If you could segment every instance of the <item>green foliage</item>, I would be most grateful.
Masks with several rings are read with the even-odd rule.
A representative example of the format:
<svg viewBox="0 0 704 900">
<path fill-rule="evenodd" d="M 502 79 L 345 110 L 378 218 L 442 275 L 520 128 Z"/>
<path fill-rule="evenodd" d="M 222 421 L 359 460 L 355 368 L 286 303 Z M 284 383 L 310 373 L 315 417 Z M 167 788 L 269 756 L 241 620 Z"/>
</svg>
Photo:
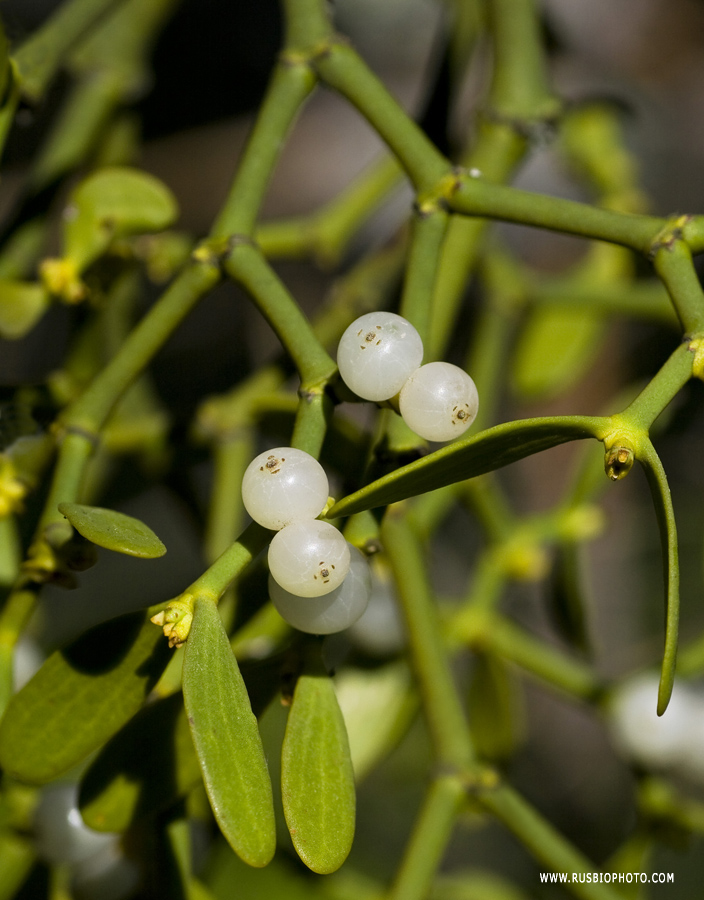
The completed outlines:
<svg viewBox="0 0 704 900">
<path fill-rule="evenodd" d="M 262 867 L 271 860 L 275 850 L 274 816 L 271 787 L 261 742 L 247 692 L 215 604 L 208 599 L 196 601 L 192 628 L 184 656 L 183 685 L 185 706 L 204 782 L 215 817 L 225 837 L 241 858 L 252 866 Z"/>
<path fill-rule="evenodd" d="M 148 559 L 162 557 L 166 552 L 166 547 L 148 526 L 139 520 L 116 511 L 72 503 L 60 503 L 58 509 L 81 535 L 96 545 L 121 553 L 140 558 Z"/>
<path fill-rule="evenodd" d="M 139 710 L 166 666 L 168 654 L 157 632 L 142 613 L 133 613 L 95 627 L 65 648 L 54 652 L 27 685 L 12 698 L 0 726 L 0 763 L 5 771 L 14 777 L 32 784 L 41 784 L 60 776 L 84 760 L 87 755 L 99 747 Z"/>
<path fill-rule="evenodd" d="M 298 679 L 291 704 L 282 751 L 282 791 L 284 812 L 293 843 L 300 857 L 311 870 L 322 874 L 334 872 L 341 866 L 351 849 L 355 826 L 355 798 L 354 777 L 345 725 L 330 679 L 325 672 L 318 674 L 303 674 Z"/>
<path fill-rule="evenodd" d="M 540 6 L 532 0 L 449 0 L 443 4 L 443 59 L 422 130 L 338 29 L 326 0 L 282 0 L 284 42 L 227 192 L 204 239 L 178 220 L 181 192 L 139 168 L 139 130 L 130 107 L 150 83 L 150 51 L 178 4 L 172 0 L 64 0 L 42 26 L 14 47 L 0 26 L 0 150 L 13 135 L 20 104 L 58 103 L 21 172 L 17 203 L 0 209 L 0 341 L 13 341 L 0 412 L 0 896 L 90 897 L 74 860 L 36 863 L 38 786 L 66 778 L 77 783 L 79 813 L 90 828 L 122 835 L 117 856 L 140 875 L 125 896 L 358 900 L 503 900 L 553 896 L 536 877 L 542 869 L 583 875 L 564 886 L 576 897 L 601 900 L 622 896 L 621 885 L 605 881 L 589 855 L 603 859 L 603 873 L 647 870 L 660 847 L 704 832 L 704 808 L 688 789 L 701 778 L 700 753 L 681 749 L 643 761 L 650 732 L 692 742 L 695 714 L 679 729 L 675 679 L 704 673 L 701 619 L 685 619 L 690 642 L 677 662 L 681 597 L 701 575 L 701 517 L 676 478 L 695 454 L 701 397 L 688 383 L 704 378 L 704 297 L 692 257 L 704 250 L 704 216 L 651 216 L 616 105 L 598 98 L 567 104 L 553 90 Z M 322 513 L 374 562 L 373 619 L 323 641 L 290 628 L 269 604 L 264 553 L 272 533 L 246 521 L 239 491 L 243 473 L 258 446 L 302 448 L 323 462 L 337 491 Z M 481 402 L 472 434 L 437 449 L 412 433 L 399 416 L 397 397 L 355 418 L 333 357 L 341 333 L 361 313 L 391 306 L 410 320 L 423 337 L 426 361 L 451 358 L 475 377 Z M 385 145 L 385 154 L 316 210 L 264 221 L 262 205 L 303 106 L 321 85 L 355 108 Z M 621 611 L 619 588 L 596 603 L 589 590 L 589 541 L 620 559 L 635 552 L 637 477 L 620 532 L 606 520 L 604 494 L 642 468 L 660 533 L 666 626 L 654 626 L 651 554 L 646 546 L 636 614 Z M 227 284 L 238 287 L 236 360 L 217 365 L 200 348 L 192 312 L 201 299 Z M 619 744 L 613 704 L 635 666 L 660 666 L 660 688 L 650 707 L 661 719 L 641 724 L 634 751 Z M 510 182 L 526 157 L 552 139 L 554 155 L 590 203 L 519 189 Z M 491 224 L 498 220 L 581 237 L 584 251 L 546 271 Z M 552 692 L 609 745 L 575 777 L 558 729 L 544 728 L 552 707 L 543 692 Z M 141 520 L 115 511 L 120 499 L 169 497 L 170 555 L 149 565 L 103 555 L 89 576 L 95 545 L 144 560 L 162 557 L 167 547 Z M 51 612 L 62 590 L 77 587 L 97 624 L 57 650 Z M 180 327 L 184 382 L 170 395 L 154 361 Z M 414 193 L 403 225 L 395 213 L 374 220 L 389 240 L 381 247 L 365 226 L 402 183 Z M 11 372 L 12 362 L 49 337 L 57 354 L 36 378 Z M 655 348 L 631 384 L 631 322 L 647 323 Z M 238 308 L 245 296 L 279 341 L 280 355 L 259 354 L 259 333 Z M 206 562 L 195 580 L 174 590 L 163 573 L 180 571 L 181 542 Z M 328 299 L 308 317 L 316 291 L 278 260 L 323 269 Z M 34 639 L 48 656 L 30 680 L 16 688 L 14 666 Z M 531 751 L 543 732 L 555 785 L 531 781 L 542 755 Z M 629 785 L 620 807 L 597 790 L 601 777 Z M 459 842 L 489 859 L 479 868 L 457 865 Z M 209 397 L 211 368 L 232 380 L 223 393 Z M 328 147 L 303 154 L 322 179 Z M 202 831 L 210 845 L 202 867 L 189 842 Z M 113 618 L 101 601 L 120 593 L 126 614 Z M 534 860 L 509 857 L 503 830 Z M 467 76 L 475 86 L 476 110 L 463 107 Z M 72 331 L 64 351 L 52 315 Z M 611 661 L 600 647 L 625 642 Z"/>
</svg>

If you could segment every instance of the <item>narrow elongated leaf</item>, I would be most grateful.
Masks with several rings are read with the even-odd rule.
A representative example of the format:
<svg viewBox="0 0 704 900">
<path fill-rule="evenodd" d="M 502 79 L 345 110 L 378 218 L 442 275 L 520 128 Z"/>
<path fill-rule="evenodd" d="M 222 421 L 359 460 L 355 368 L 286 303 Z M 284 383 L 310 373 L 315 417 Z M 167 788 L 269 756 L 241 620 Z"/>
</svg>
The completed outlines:
<svg viewBox="0 0 704 900">
<path fill-rule="evenodd" d="M 123 832 L 139 817 L 165 809 L 199 783 L 201 776 L 200 767 L 194 750 L 182 696 L 178 693 L 146 706 L 112 738 L 89 767 L 82 780 L 79 798 L 79 807 L 85 824 L 98 831 Z"/>
<path fill-rule="evenodd" d="M 502 424 L 486 430 L 476 435 L 450 444 L 381 478 L 337 502 L 327 513 L 328 518 L 346 516 L 367 509 L 382 506 L 501 468 L 513 462 L 562 443 L 591 437 L 599 439 L 608 420 L 583 416 L 566 416 L 526 419 Z"/>
<path fill-rule="evenodd" d="M 276 842 L 272 790 L 260 736 L 244 683 L 215 603 L 206 599 L 198 599 L 195 604 L 193 624 L 186 645 L 183 672 L 183 688 L 186 711 L 209 799 L 216 819 L 224 835 L 237 854 L 252 866 L 265 866 L 273 856 Z"/>
<path fill-rule="evenodd" d="M 657 708 L 658 715 L 662 715 L 668 707 L 674 683 L 677 652 L 679 616 L 679 581 L 678 542 L 675 518 L 669 486 L 663 466 L 652 444 L 648 441 L 646 446 L 638 452 L 637 457 L 645 470 L 654 503 L 659 526 L 662 547 L 666 601 L 665 639 Z"/>
<path fill-rule="evenodd" d="M 325 874 L 333 872 L 341 866 L 350 851 L 354 834 L 356 802 L 353 771 L 345 726 L 331 680 L 327 675 L 304 675 L 298 679 L 287 724 L 282 751 L 282 794 L 285 817 L 295 849 L 304 863 L 316 873 Z"/>
<path fill-rule="evenodd" d="M 73 503 L 64 502 L 58 505 L 59 510 L 79 533 L 88 540 L 97 545 L 113 551 L 140 558 L 157 558 L 166 554 L 166 546 L 146 524 L 135 518 L 113 510 Z"/>
<path fill-rule="evenodd" d="M 29 682 L 11 699 L 0 727 L 0 765 L 9 774 L 22 781 L 39 784 L 52 780 L 82 761 L 88 754 L 98 748 L 138 711 L 163 671 L 170 657 L 170 652 L 160 630 L 150 623 L 144 611 L 120 617 L 91 629 L 63 650 L 54 652 Z"/>
</svg>

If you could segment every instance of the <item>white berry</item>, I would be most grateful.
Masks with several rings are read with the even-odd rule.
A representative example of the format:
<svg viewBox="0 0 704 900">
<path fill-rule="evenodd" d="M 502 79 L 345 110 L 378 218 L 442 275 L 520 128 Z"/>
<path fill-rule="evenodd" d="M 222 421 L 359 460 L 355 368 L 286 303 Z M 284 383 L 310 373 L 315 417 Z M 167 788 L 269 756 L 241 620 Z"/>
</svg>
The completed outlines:
<svg viewBox="0 0 704 900">
<path fill-rule="evenodd" d="M 464 433 L 476 417 L 478 409 L 478 396 L 476 387 L 470 376 L 457 366 L 443 362 L 433 362 L 420 367 L 409 377 L 400 393 L 399 404 L 401 414 L 407 425 L 419 436 L 432 441 L 448 441 Z"/>
<path fill-rule="evenodd" d="M 89 858 L 105 848 L 116 844 L 116 835 L 93 831 L 84 824 L 77 806 L 77 788 L 75 784 L 57 784 L 44 789 L 35 812 L 34 829 L 37 849 L 41 858 L 54 864 L 67 863 L 75 863 Z"/>
<path fill-rule="evenodd" d="M 342 584 L 322 597 L 302 597 L 284 589 L 270 575 L 269 584 L 269 596 L 282 618 L 298 630 L 313 634 L 329 634 L 344 630 L 354 624 L 364 614 L 371 592 L 372 584 L 370 568 L 365 556 L 353 545 L 347 544 L 350 554 L 350 566 L 349 571 Z"/>
<path fill-rule="evenodd" d="M 676 684 L 668 709 L 662 717 L 657 716 L 656 709 L 659 679 L 654 673 L 644 673 L 633 677 L 621 684 L 612 697 L 608 707 L 609 722 L 614 742 L 619 750 L 640 764 L 660 770 L 678 767 L 687 759 L 691 737 L 691 727 L 698 714 L 698 700 L 688 686 Z"/>
<path fill-rule="evenodd" d="M 329 494 L 328 480 L 323 468 L 317 460 L 306 452 L 289 447 L 278 447 L 260 454 L 252 461 L 245 472 L 242 483 L 242 497 L 245 508 L 251 517 L 263 527 L 278 530 L 294 522 L 318 517 L 325 505 Z"/>
<path fill-rule="evenodd" d="M 270 573 L 278 584 L 286 590 L 301 597 L 319 597 L 332 591 L 342 583 L 350 568 L 350 553 L 348 545 L 341 533 L 331 524 L 314 519 L 301 522 L 295 522 L 283 528 L 274 536 L 269 547 L 268 558 Z"/>
<path fill-rule="evenodd" d="M 374 401 L 387 400 L 398 393 L 411 373 L 421 365 L 423 354 L 422 340 L 416 329 L 405 319 L 393 313 L 381 311 L 367 314 L 359 318 L 348 327 L 339 342 L 337 360 L 341 377 L 347 386 L 361 398 Z"/>
</svg>

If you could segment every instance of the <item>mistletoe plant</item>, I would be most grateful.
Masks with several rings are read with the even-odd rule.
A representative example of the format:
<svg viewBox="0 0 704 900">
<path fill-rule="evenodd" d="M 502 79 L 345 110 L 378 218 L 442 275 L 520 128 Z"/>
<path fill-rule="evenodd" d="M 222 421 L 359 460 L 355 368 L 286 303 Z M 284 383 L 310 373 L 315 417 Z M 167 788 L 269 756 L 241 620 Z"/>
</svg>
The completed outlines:
<svg viewBox="0 0 704 900">
<path fill-rule="evenodd" d="M 445 61 L 452 87 L 435 84 L 433 102 L 450 99 L 475 58 L 486 67 L 486 86 L 462 146 L 448 154 L 408 114 L 334 25 L 325 0 L 282 0 L 284 42 L 227 195 L 205 238 L 178 232 L 178 197 L 154 176 L 136 167 L 136 136 L 125 111 L 148 83 L 151 46 L 177 5 L 173 0 L 66 0 L 38 31 L 16 45 L 0 39 L 0 145 L 10 136 L 20 105 L 39 105 L 61 72 L 68 83 L 42 144 L 24 169 L 20 200 L 5 214 L 0 251 L 0 333 L 5 341 L 23 340 L 56 304 L 76 307 L 71 347 L 46 384 L 7 389 L 2 409 L 0 469 L 0 766 L 0 897 L 91 895 L 76 859 L 45 838 L 51 789 L 71 784 L 70 828 L 110 833 L 112 896 L 391 898 L 522 898 L 541 890 L 494 872 L 443 864 L 460 819 L 499 824 L 545 869 L 575 874 L 566 886 L 577 897 L 605 900 L 626 895 L 609 873 L 644 871 L 666 827 L 701 835 L 704 806 L 681 791 L 655 752 L 644 764 L 645 731 L 628 744 L 636 778 L 637 825 L 594 862 L 511 783 L 524 676 L 600 718 L 623 696 L 597 665 L 587 640 L 582 546 L 605 528 L 599 494 L 639 465 L 646 474 L 661 538 L 665 621 L 658 690 L 648 690 L 648 707 L 667 723 L 677 660 L 679 605 L 678 540 L 671 491 L 651 434 L 662 413 L 692 379 L 704 378 L 704 299 L 692 258 L 704 249 L 704 215 L 649 216 L 614 105 L 598 100 L 567 105 L 551 91 L 538 9 L 531 0 L 447 0 Z M 190 455 L 211 460 L 211 490 L 202 540 L 208 566 L 175 597 L 144 596 L 139 609 L 102 623 L 49 654 L 31 679 L 17 691 L 12 661 L 36 630 L 45 585 L 73 588 L 105 549 L 151 561 L 168 550 L 147 524 L 110 507 L 115 468 L 143 462 L 146 480 L 167 482 Z M 253 367 L 220 396 L 203 396 L 190 431 L 175 429 L 149 375 L 154 357 L 202 299 L 227 280 L 239 285 L 280 341 L 280 355 Z M 382 139 L 387 153 L 324 207 L 298 217 L 263 222 L 260 209 L 273 173 L 302 107 L 320 85 L 336 91 Z M 578 399 L 573 415 L 506 418 L 505 390 L 562 397 L 588 371 L 609 316 L 647 320 L 680 342 L 638 392 L 614 374 L 610 415 Z M 394 839 L 382 874 L 353 848 L 357 786 L 418 736 L 420 726 L 430 745 L 427 769 L 410 773 L 424 791 L 404 846 Z M 532 515 L 515 512 L 509 483 L 492 472 L 558 445 L 578 441 L 600 448 L 605 473 L 595 474 L 593 453 L 571 456 L 574 475 L 552 507 Z M 534 271 L 488 228 L 494 219 L 585 238 L 581 260 L 556 275 Z M 439 596 L 429 550 L 460 507 L 468 510 L 481 536 L 467 584 Z M 534 144 L 549 137 L 594 201 L 586 203 L 520 190 L 509 183 Z M 402 615 L 406 639 L 376 653 L 343 630 L 331 658 L 320 635 L 344 628 L 391 583 Z M 505 601 L 517 584 L 560 582 L 563 644 L 514 620 Z M 332 273 L 329 299 L 309 320 L 276 267 L 275 260 L 307 260 Z M 381 246 L 363 246 L 366 222 L 403 182 L 415 195 L 405 223 Z M 383 371 L 366 367 L 375 346 L 403 322 L 414 334 Z M 315 588 L 292 571 L 309 551 L 292 542 L 298 529 L 330 536 L 330 545 L 315 544 Z M 693 677 L 704 670 L 704 640 L 699 636 L 680 654 L 680 676 Z M 284 450 L 305 460 L 305 480 L 283 497 Z M 452 377 L 464 393 L 447 407 L 450 429 L 433 423 Z M 328 620 L 322 613 L 346 586 L 354 612 Z M 144 314 L 135 305 L 154 283 L 167 285 Z M 373 415 L 364 427 L 348 411 L 363 400 Z M 191 839 L 206 834 L 207 860 L 191 852 Z M 472 423 L 471 430 L 429 452 L 427 440 L 448 440 Z"/>
</svg>

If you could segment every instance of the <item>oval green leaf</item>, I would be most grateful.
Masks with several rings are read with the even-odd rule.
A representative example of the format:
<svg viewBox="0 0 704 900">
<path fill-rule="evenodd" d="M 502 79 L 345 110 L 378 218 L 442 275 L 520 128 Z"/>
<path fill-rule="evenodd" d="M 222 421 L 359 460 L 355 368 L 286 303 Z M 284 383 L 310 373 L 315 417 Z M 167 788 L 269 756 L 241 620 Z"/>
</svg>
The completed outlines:
<svg viewBox="0 0 704 900">
<path fill-rule="evenodd" d="M 594 360 L 600 347 L 605 327 L 603 317 L 582 309 L 548 307 L 534 309 L 519 340 L 513 364 L 513 380 L 515 389 L 521 396 L 531 399 L 552 397 L 565 391 L 580 379 Z"/>
<path fill-rule="evenodd" d="M 356 804 L 354 777 L 346 729 L 331 679 L 326 675 L 304 675 L 298 679 L 288 720 L 282 751 L 282 794 L 285 818 L 295 848 L 302 861 L 314 872 L 324 874 L 336 871 L 348 856 L 354 836 Z"/>
<path fill-rule="evenodd" d="M 139 170 L 126 167 L 108 167 L 99 170 L 87 177 L 72 193 L 69 203 L 69 213 L 64 230 L 64 256 L 74 263 L 79 273 L 102 254 L 114 238 L 161 231 L 172 225 L 178 216 L 177 203 L 171 191 L 155 177 Z"/>
<path fill-rule="evenodd" d="M 645 471 L 656 511 L 662 545 L 665 592 L 666 617 L 664 649 L 658 697 L 657 713 L 662 716 L 669 703 L 674 683 L 677 656 L 679 613 L 679 583 L 678 540 L 673 505 L 665 471 L 659 458 L 650 441 L 643 441 L 643 446 L 638 450 L 637 457 Z"/>
<path fill-rule="evenodd" d="M 186 710 L 207 793 L 216 819 L 224 835 L 236 853 L 248 864 L 258 867 L 265 866 L 274 855 L 276 840 L 272 790 L 260 736 L 244 683 L 215 603 L 206 599 L 196 599 L 193 622 L 185 649 L 183 675 L 183 690 Z"/>
<path fill-rule="evenodd" d="M 139 710 L 162 673 L 171 655 L 161 631 L 148 620 L 144 611 L 120 617 L 91 629 L 63 650 L 54 652 L 34 676 L 11 700 L 0 725 L 0 765 L 7 773 L 21 781 L 36 784 L 48 782 L 67 771 L 100 746 Z"/>
<path fill-rule="evenodd" d="M 0 280 L 0 337 L 13 340 L 22 338 L 31 330 L 45 312 L 49 304 L 49 298 L 46 290 L 42 284 L 38 283 Z"/>
<path fill-rule="evenodd" d="M 200 782 L 201 774 L 191 737 L 182 697 L 180 692 L 146 706 L 109 741 L 88 768 L 81 782 L 79 806 L 83 820 L 87 826 L 99 831 L 125 832 L 135 820 L 162 810 L 187 793 Z"/>
<path fill-rule="evenodd" d="M 113 510 L 67 502 L 58 504 L 59 510 L 79 533 L 88 540 L 97 545 L 113 551 L 145 559 L 162 557 L 166 552 L 166 546 L 147 525 L 135 518 Z"/>
<path fill-rule="evenodd" d="M 468 438 L 454 442 L 422 458 L 394 471 L 337 502 L 327 513 L 327 518 L 346 516 L 368 509 L 382 506 L 495 470 L 538 452 L 566 442 L 588 438 L 600 438 L 608 424 L 608 419 L 583 416 L 566 416 L 527 419 L 501 424 Z"/>
</svg>

